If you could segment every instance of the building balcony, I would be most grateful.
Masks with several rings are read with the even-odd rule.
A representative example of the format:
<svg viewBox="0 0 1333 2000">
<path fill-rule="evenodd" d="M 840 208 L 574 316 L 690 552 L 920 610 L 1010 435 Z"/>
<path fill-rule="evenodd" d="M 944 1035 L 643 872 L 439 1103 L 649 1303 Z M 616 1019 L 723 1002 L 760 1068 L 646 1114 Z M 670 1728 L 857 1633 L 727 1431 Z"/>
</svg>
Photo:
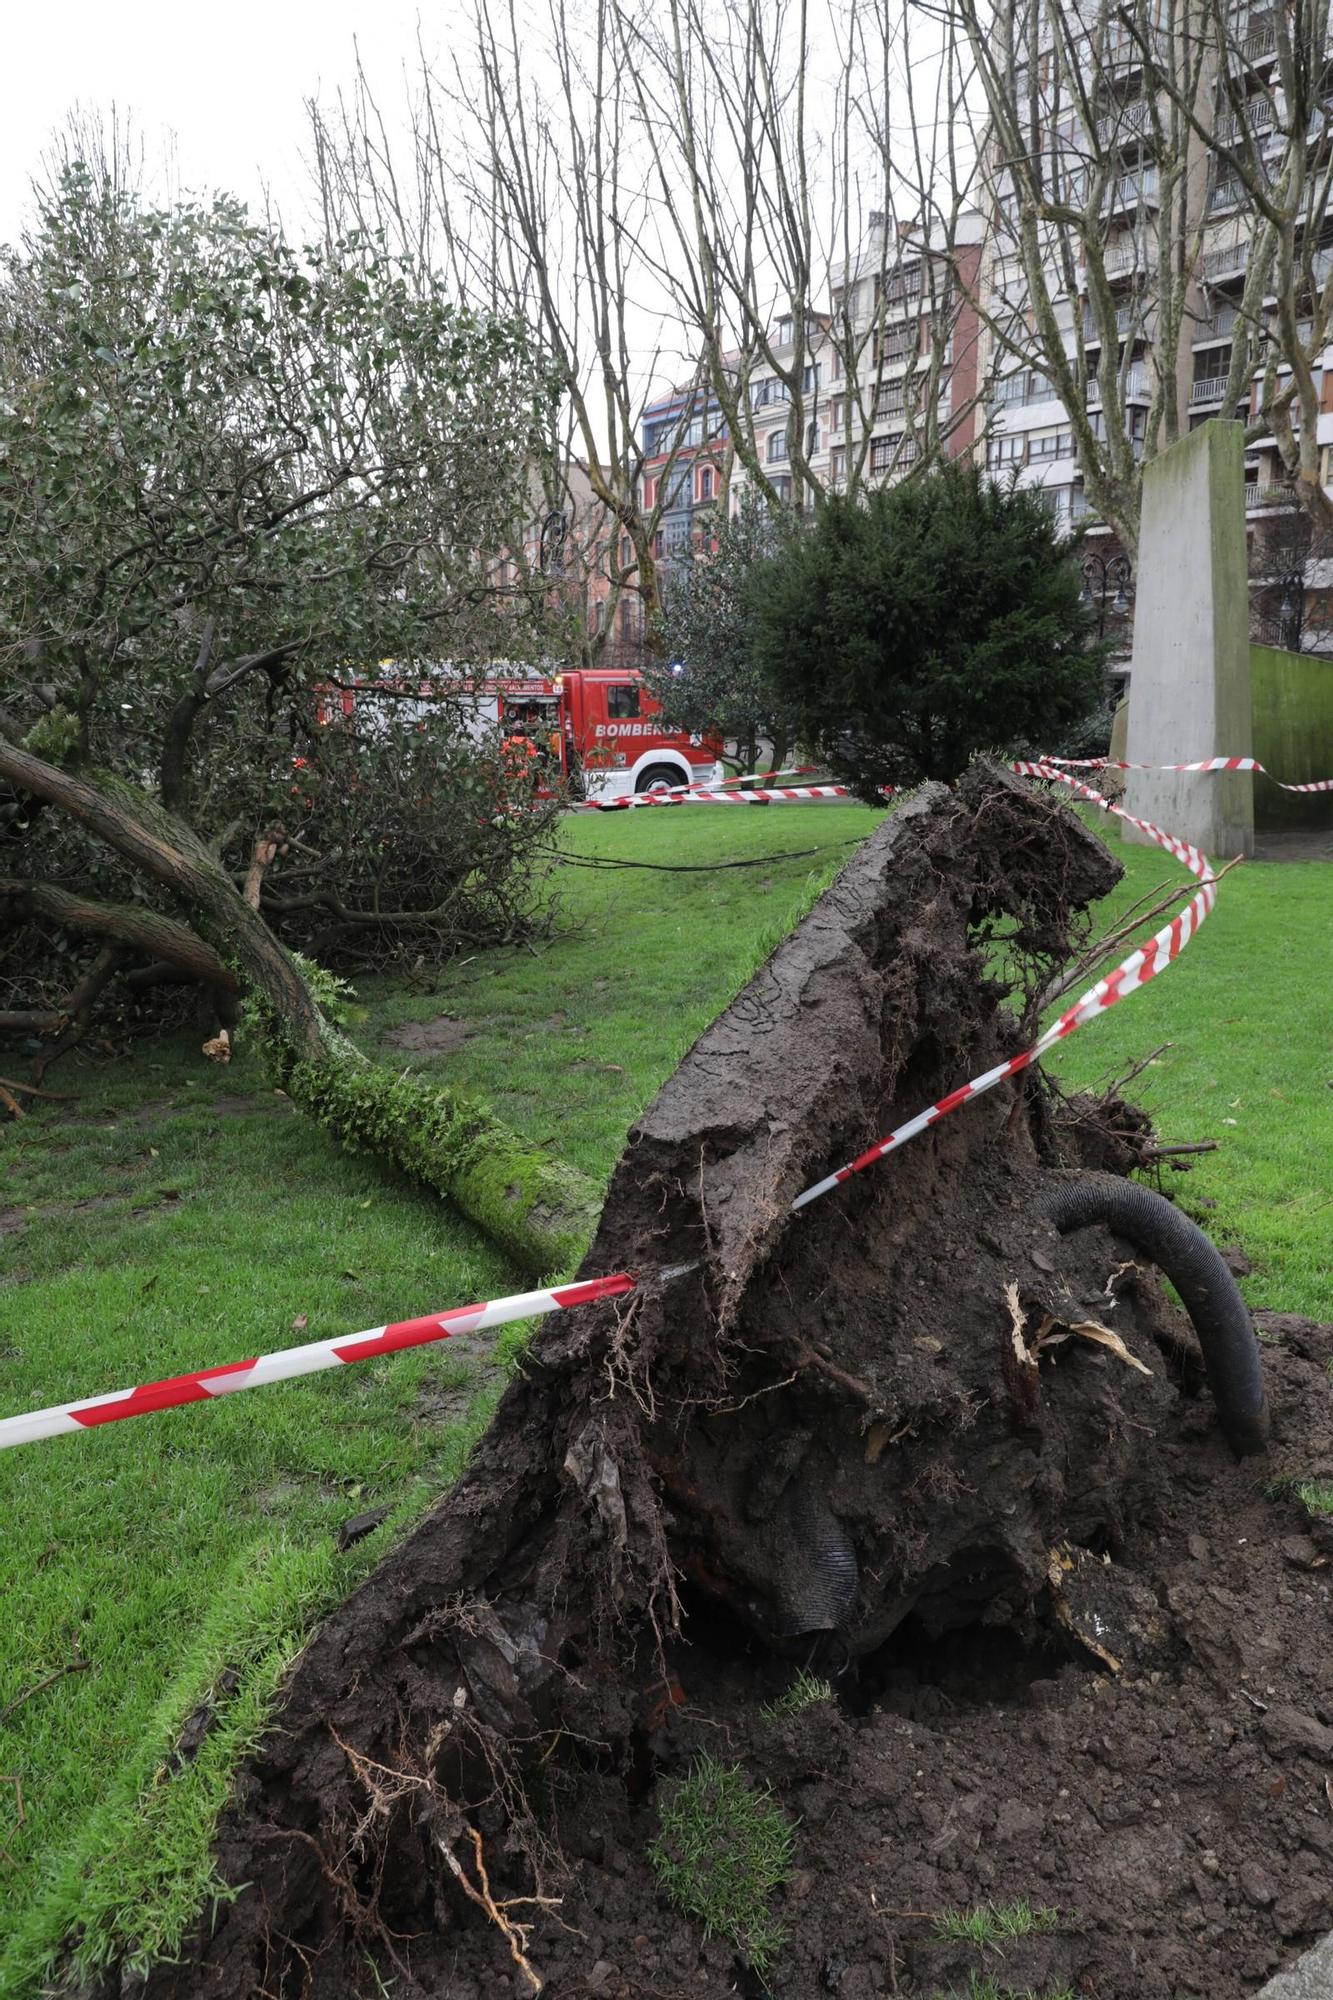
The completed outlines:
<svg viewBox="0 0 1333 2000">
<path fill-rule="evenodd" d="M 1138 275 L 1146 275 L 1152 268 L 1152 260 L 1148 247 L 1139 241 L 1132 241 L 1125 244 L 1116 246 L 1106 254 L 1105 267 L 1107 278 L 1113 282 Z"/>
<path fill-rule="evenodd" d="M 1190 407 L 1222 402 L 1225 394 L 1228 376 L 1222 375 L 1197 379 L 1191 384 L 1190 397 Z"/>
<path fill-rule="evenodd" d="M 1218 283 L 1244 276 L 1248 260 L 1248 242 L 1241 241 L 1234 244 L 1205 252 L 1200 263 L 1200 275 L 1205 282 Z"/>
<path fill-rule="evenodd" d="M 1099 117 L 1095 122 L 1094 129 L 1097 142 L 1103 150 L 1110 151 L 1131 144 L 1137 145 L 1154 136 L 1150 106 L 1141 99 L 1125 104 L 1116 114 Z"/>
<path fill-rule="evenodd" d="M 1197 347 L 1230 339 L 1239 317 L 1239 307 L 1229 303 L 1218 307 L 1210 319 L 1196 321 L 1192 338 L 1193 345 Z"/>
<path fill-rule="evenodd" d="M 1135 306 L 1127 305 L 1117 309 L 1115 316 L 1115 330 L 1117 337 L 1122 339 L 1131 335 L 1136 339 L 1151 338 L 1152 330 L 1148 315 Z M 1094 316 L 1090 309 L 1085 309 L 1083 327 L 1085 344 L 1101 345 L 1101 336 Z"/>
<path fill-rule="evenodd" d="M 1221 144 L 1231 144 L 1238 140 L 1245 129 L 1256 135 L 1271 131 L 1276 126 L 1276 111 L 1271 99 L 1259 97 L 1245 107 L 1243 118 L 1230 111 L 1219 113 L 1214 124 L 1214 136 Z"/>
<path fill-rule="evenodd" d="M 1275 29 L 1272 25 L 1253 27 L 1240 43 L 1240 54 L 1247 63 L 1258 63 L 1274 56 L 1276 51 Z"/>
<path fill-rule="evenodd" d="M 1147 165 L 1135 173 L 1120 176 L 1107 190 L 1103 203 L 1104 212 L 1158 205 L 1159 185 L 1157 169 Z"/>
<path fill-rule="evenodd" d="M 1151 401 L 1152 387 L 1147 369 L 1136 365 L 1128 370 L 1120 390 L 1121 399 L 1125 401 Z M 1101 384 L 1093 377 L 1085 385 L 1085 399 L 1088 407 L 1100 406 L 1102 399 Z"/>
<path fill-rule="evenodd" d="M 1232 212 L 1241 206 L 1244 196 L 1244 191 L 1240 182 L 1233 178 L 1219 183 L 1209 189 L 1206 202 L 1206 213 L 1210 216 Z"/>
</svg>

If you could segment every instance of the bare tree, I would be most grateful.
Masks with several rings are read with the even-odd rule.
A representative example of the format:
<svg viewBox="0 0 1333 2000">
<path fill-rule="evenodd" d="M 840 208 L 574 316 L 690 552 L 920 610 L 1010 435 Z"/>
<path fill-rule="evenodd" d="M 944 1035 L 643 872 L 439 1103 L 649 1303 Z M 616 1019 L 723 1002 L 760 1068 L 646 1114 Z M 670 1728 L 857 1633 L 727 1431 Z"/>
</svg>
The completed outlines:
<svg viewBox="0 0 1333 2000">
<path fill-rule="evenodd" d="M 606 566 L 609 616 L 576 639 L 586 657 L 595 659 L 611 636 L 618 604 L 628 596 L 644 639 L 652 644 L 661 604 L 657 544 L 672 483 L 661 476 L 645 501 L 643 409 L 664 362 L 681 370 L 681 348 L 663 355 L 664 303 L 640 249 L 648 192 L 635 115 L 635 94 L 609 0 L 597 0 L 574 21 L 561 0 L 548 0 L 540 23 L 520 19 L 514 0 L 470 0 L 468 42 L 443 75 L 422 54 L 409 103 L 408 141 L 397 159 L 363 70 L 353 91 L 329 109 L 311 106 L 316 172 L 328 228 L 344 229 L 349 218 L 411 248 L 423 263 L 446 261 L 461 296 L 529 319 L 545 356 L 554 393 L 548 447 L 543 466 L 545 513 L 564 517 L 562 560 L 567 570 L 592 558 Z M 669 475 L 707 398 L 688 366 L 677 423 L 654 455 Z M 607 519 L 600 532 L 589 511 L 588 493 Z"/>
<path fill-rule="evenodd" d="M 994 226 L 998 281 L 980 303 L 1005 371 L 1018 386 L 1032 369 L 1062 404 L 1074 437 L 1089 499 L 1131 549 L 1137 537 L 1141 464 L 1189 429 L 1194 343 L 1211 333 L 1229 337 L 1207 399 L 1246 416 L 1251 444 L 1272 440 L 1284 475 L 1317 519 L 1330 513 L 1318 472 L 1316 363 L 1328 333 L 1331 261 L 1319 248 L 1333 161 L 1323 130 L 1329 0 L 1278 0 L 1262 13 L 1213 0 L 1026 0 L 1011 9 L 952 0 L 944 18 L 957 33 L 950 61 L 977 78 L 978 158 Z M 1218 287 L 1241 283 L 1238 298 Z"/>
<path fill-rule="evenodd" d="M 819 505 L 832 483 L 854 492 L 866 475 L 876 415 L 898 418 L 895 453 L 872 468 L 883 475 L 933 462 L 974 412 L 975 392 L 942 410 L 941 396 L 952 375 L 963 293 L 954 268 L 969 200 L 969 176 L 953 152 L 960 77 L 937 62 L 924 102 L 908 52 L 910 11 L 883 0 L 718 0 L 665 0 L 665 6 L 617 0 L 617 23 L 652 156 L 657 202 L 656 265 L 683 321 L 693 328 L 740 467 L 770 502 L 783 497 L 764 446 L 772 428 L 755 420 L 772 399 L 785 408 L 785 451 L 779 457 L 794 503 Z M 832 416 L 842 416 L 841 471 L 835 478 L 818 443 Z M 893 144 L 890 104 L 902 108 L 902 144 Z"/>
</svg>

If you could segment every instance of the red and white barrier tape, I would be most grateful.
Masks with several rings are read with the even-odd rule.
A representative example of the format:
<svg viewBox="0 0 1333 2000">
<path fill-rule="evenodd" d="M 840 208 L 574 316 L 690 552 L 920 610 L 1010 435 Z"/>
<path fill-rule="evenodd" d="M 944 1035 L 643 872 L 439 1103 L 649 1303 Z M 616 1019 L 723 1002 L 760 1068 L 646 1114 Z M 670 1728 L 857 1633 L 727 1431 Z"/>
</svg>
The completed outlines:
<svg viewBox="0 0 1333 2000">
<path fill-rule="evenodd" d="M 598 810 L 632 809 L 647 806 L 674 806 L 708 804 L 745 805 L 755 803 L 780 803 L 853 797 L 849 787 L 829 784 L 803 787 L 757 788 L 746 791 L 725 791 L 720 789 L 686 788 L 670 791 L 637 793 L 597 802 Z"/>
<path fill-rule="evenodd" d="M 1051 757 L 1043 760 L 1047 764 L 1070 769 L 1104 769 L 1152 771 L 1162 773 L 1189 773 L 1254 772 L 1265 776 L 1282 790 L 1293 793 L 1318 793 L 1333 792 L 1333 779 L 1297 784 L 1287 784 L 1274 778 L 1260 761 L 1251 757 L 1228 758 L 1218 757 L 1185 763 L 1159 764 L 1136 762 L 1105 758 L 1075 760 Z"/>
<path fill-rule="evenodd" d="M 688 786 L 667 788 L 672 791 L 691 791 L 699 789 L 722 789 L 763 782 L 771 785 L 782 781 L 814 775 L 824 767 L 816 765 L 796 767 L 785 767 L 764 772 L 740 773 L 721 780 L 718 786 L 712 788 L 705 782 Z"/>
<path fill-rule="evenodd" d="M 471 1305 L 330 1340 L 324 1340 L 76 1402 L 0 1419 L 0 1449 L 225 1395 L 444 1340 L 456 1334 L 472 1332 L 628 1293 L 638 1282 L 632 1274 L 619 1274 Z"/>
<path fill-rule="evenodd" d="M 0 1419 L 0 1449 L 279 1381 L 514 1321 L 629 1293 L 641 1280 L 632 1273 L 619 1274 L 477 1304 L 164 1380 L 79 1402 Z M 1201 886 L 1181 912 L 1059 1016 L 1031 1047 L 959 1087 L 889 1133 L 854 1160 L 805 1190 L 791 1204 L 797 1212 L 873 1165 L 952 1112 L 1020 1072 L 1077 1029 L 1141 987 L 1179 956 L 1216 904 L 1217 878 L 1207 858 L 1198 848 L 1127 812 L 1063 769 L 1108 767 L 1110 760 L 1046 760 L 1013 763 L 1016 773 L 1059 783 L 1138 828 L 1185 865 Z M 1253 760 L 1213 759 L 1194 766 L 1140 767 L 1191 771 L 1259 768 Z M 793 796 L 845 795 L 845 788 L 816 787 Z M 683 1264 L 651 1275 L 661 1281 L 695 1267 Z M 1333 790 L 1333 780 L 1284 790 Z M 735 804 L 756 794 L 710 794 Z M 654 802 L 652 794 L 621 803 Z"/>
</svg>

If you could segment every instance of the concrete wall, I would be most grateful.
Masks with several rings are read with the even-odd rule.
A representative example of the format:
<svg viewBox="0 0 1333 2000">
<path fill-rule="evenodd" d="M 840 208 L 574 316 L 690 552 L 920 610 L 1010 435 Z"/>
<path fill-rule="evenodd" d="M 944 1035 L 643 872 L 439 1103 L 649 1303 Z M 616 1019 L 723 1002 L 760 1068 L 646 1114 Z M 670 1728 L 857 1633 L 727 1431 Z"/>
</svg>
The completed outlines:
<svg viewBox="0 0 1333 2000">
<path fill-rule="evenodd" d="M 1244 531 L 1243 429 L 1239 423 L 1213 419 L 1145 466 L 1126 754 L 1129 761 L 1159 764 L 1252 753 L 1247 564 Z M 1131 771 L 1126 777 L 1126 809 L 1192 841 L 1216 859 L 1253 852 L 1253 807 L 1249 776 L 1196 777 Z"/>
<path fill-rule="evenodd" d="M 1251 649 L 1251 673 L 1254 755 L 1279 779 L 1291 783 L 1333 778 L 1333 664 L 1311 655 L 1299 655 L 1255 645 Z M 1255 776 L 1254 819 L 1260 830 L 1294 828 L 1316 831 L 1333 827 L 1333 793 L 1300 797 L 1285 793 L 1264 777 Z"/>
<path fill-rule="evenodd" d="M 1250 646 L 1253 755 L 1280 779 L 1290 784 L 1333 777 L 1333 662 L 1256 645 Z M 1289 795 L 1268 779 L 1255 776 L 1254 819 L 1257 833 L 1292 828 L 1316 832 L 1333 827 L 1333 792 L 1303 797 Z M 1125 696 L 1115 709 L 1109 755 L 1114 759 L 1126 758 L 1129 702 Z M 1124 775 L 1107 771 L 1099 788 L 1110 797 L 1121 797 Z M 1209 785 L 1217 780 L 1201 775 L 1195 782 Z"/>
</svg>

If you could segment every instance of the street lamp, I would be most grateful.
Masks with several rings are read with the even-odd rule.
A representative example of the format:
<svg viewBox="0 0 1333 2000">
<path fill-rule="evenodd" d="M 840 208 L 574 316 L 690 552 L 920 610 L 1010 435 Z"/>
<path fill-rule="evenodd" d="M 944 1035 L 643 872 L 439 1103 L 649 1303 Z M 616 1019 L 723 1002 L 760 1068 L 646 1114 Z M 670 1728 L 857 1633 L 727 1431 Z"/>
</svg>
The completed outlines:
<svg viewBox="0 0 1333 2000">
<path fill-rule="evenodd" d="M 1084 599 L 1098 608 L 1098 639 L 1104 637 L 1108 597 L 1111 601 L 1111 609 L 1118 615 L 1123 615 L 1130 607 L 1128 587 L 1132 577 L 1132 566 L 1128 557 L 1118 553 L 1107 558 L 1090 552 L 1081 563 Z"/>
</svg>

